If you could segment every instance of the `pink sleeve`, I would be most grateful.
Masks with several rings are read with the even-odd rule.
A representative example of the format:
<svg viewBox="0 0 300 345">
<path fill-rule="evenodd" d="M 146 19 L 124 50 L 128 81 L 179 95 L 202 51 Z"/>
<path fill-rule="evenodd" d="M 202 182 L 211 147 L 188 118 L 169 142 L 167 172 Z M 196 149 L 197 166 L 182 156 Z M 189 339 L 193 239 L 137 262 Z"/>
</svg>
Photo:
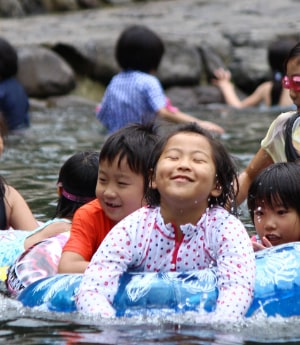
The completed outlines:
<svg viewBox="0 0 300 345">
<path fill-rule="evenodd" d="M 168 98 L 166 98 L 166 109 L 174 113 L 178 112 L 178 108 L 173 106 L 170 99 Z"/>
</svg>

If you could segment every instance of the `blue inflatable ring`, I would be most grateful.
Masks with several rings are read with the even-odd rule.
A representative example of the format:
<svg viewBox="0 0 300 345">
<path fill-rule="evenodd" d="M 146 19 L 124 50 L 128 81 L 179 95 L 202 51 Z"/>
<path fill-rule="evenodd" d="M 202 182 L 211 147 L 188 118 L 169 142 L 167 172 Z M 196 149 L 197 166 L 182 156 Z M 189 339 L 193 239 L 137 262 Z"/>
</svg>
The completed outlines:
<svg viewBox="0 0 300 345">
<path fill-rule="evenodd" d="M 204 310 L 209 312 L 214 310 L 218 294 L 215 272 L 211 268 L 199 271 L 183 272 L 164 272 L 154 273 L 150 272 L 140 273 L 125 273 L 121 276 L 119 289 L 113 304 L 118 316 L 131 316 L 147 314 L 180 313 L 187 311 L 195 311 Z M 262 312 L 266 316 L 277 316 L 288 317 L 300 315 L 300 242 L 295 242 L 266 249 L 256 253 L 256 277 L 254 297 L 246 316 L 249 317 Z M 76 309 L 74 297 L 80 283 L 82 275 L 78 274 L 59 274 L 54 276 L 41 279 L 27 287 L 19 295 L 18 300 L 28 307 L 38 307 L 43 310 L 59 312 L 74 312 Z"/>
</svg>

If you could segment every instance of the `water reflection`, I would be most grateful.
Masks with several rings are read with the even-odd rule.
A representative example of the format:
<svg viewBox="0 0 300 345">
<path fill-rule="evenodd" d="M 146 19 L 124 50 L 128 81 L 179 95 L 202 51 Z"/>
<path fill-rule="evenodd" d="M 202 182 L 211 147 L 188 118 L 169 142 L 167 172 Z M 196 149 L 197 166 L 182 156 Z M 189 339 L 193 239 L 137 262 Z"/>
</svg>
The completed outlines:
<svg viewBox="0 0 300 345">
<path fill-rule="evenodd" d="M 240 344 L 287 343 L 291 344 L 300 340 L 299 319 L 283 319 L 279 318 L 267 319 L 249 319 L 246 324 L 222 325 L 211 325 L 208 320 L 202 320 L 194 313 L 172 316 L 162 319 L 157 318 L 139 319 L 120 319 L 112 321 L 86 319 L 76 314 L 63 314 L 43 313 L 23 308 L 18 302 L 0 295 L 0 343 L 11 344 L 142 344 L 150 345 L 155 344 L 173 345 L 177 344 L 230 345 Z M 1 162 L 0 173 L 23 194 L 37 218 L 43 221 L 52 217 L 55 213 L 56 199 L 56 181 L 59 169 L 63 162 L 75 152 L 85 150 L 99 151 L 105 138 L 105 132 L 95 118 L 92 107 L 77 107 L 66 109 L 49 109 L 32 112 L 32 129 L 23 137 L 13 136 L 9 138 L 4 155 L 0 158 Z M 225 145 L 234 156 L 240 169 L 244 168 L 259 147 L 260 141 L 265 134 L 267 128 L 278 112 L 236 111 L 220 108 L 202 108 L 196 114 L 203 119 L 211 119 L 226 128 L 226 134 L 221 138 Z M 246 207 L 242 205 L 240 209 L 240 215 L 250 233 L 253 229 Z"/>
</svg>

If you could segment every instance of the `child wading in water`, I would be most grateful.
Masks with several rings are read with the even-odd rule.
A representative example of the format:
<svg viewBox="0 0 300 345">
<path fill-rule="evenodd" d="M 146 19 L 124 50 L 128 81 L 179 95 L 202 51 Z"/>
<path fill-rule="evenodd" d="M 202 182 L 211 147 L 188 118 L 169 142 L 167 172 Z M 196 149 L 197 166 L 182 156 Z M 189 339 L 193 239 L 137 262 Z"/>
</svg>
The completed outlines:
<svg viewBox="0 0 300 345">
<path fill-rule="evenodd" d="M 214 123 L 207 121 L 202 121 L 190 115 L 183 113 L 171 105 L 165 94 L 160 82 L 154 74 L 157 70 L 164 52 L 164 46 L 162 40 L 151 30 L 146 27 L 137 25 L 126 28 L 122 33 L 118 40 L 115 53 L 117 61 L 122 69 L 111 81 L 107 88 L 100 106 L 97 112 L 97 118 L 107 129 L 111 133 L 123 127 L 129 123 L 138 123 L 145 124 L 153 121 L 158 117 L 173 122 L 196 122 L 202 127 L 215 132 L 220 133 L 224 132 L 223 128 Z"/>
<path fill-rule="evenodd" d="M 9 259 L 5 265 L 12 265 L 9 270 L 7 282 L 8 288 L 15 293 L 32 283 L 40 278 L 57 273 L 57 268 L 63 246 L 69 237 L 69 233 L 73 217 L 76 210 L 86 203 L 94 199 L 98 173 L 98 159 L 99 153 L 95 152 L 79 152 L 70 157 L 63 165 L 60 170 L 57 185 L 59 197 L 54 218 L 48 221 L 35 230 L 31 231 L 24 235 L 24 231 L 15 231 L 10 233 L 10 237 L 0 238 L 1 249 L 5 248 L 4 244 L 8 245 L 6 253 L 0 253 L 3 257 Z"/>
<path fill-rule="evenodd" d="M 272 75 L 271 80 L 263 82 L 254 90 L 252 94 L 241 100 L 239 98 L 235 91 L 234 86 L 231 82 L 231 73 L 228 71 L 221 68 L 215 71 L 215 78 L 211 81 L 219 87 L 228 105 L 238 108 L 242 108 L 258 106 L 262 103 L 263 105 L 268 107 L 272 106 L 291 107 L 293 103 L 289 95 L 289 93 L 282 85 L 282 79 L 284 75 L 284 63 L 290 51 L 295 45 L 297 42 L 292 39 L 280 39 L 271 43 L 268 48 L 268 60 Z"/>
<path fill-rule="evenodd" d="M 4 38 L 0 36 L 0 111 L 2 114 L 5 121 L 5 124 L 9 133 L 18 133 L 23 131 L 30 126 L 29 105 L 29 99 L 23 87 L 16 77 L 18 70 L 18 57 L 16 49 Z"/>
<path fill-rule="evenodd" d="M 248 206 L 251 218 L 256 229 L 257 235 L 252 237 L 254 251 L 257 251 L 269 247 L 289 242 L 300 241 L 300 164 L 289 162 L 291 163 L 280 163 L 274 164 L 262 171 L 254 180 L 250 187 L 248 197 Z"/>
<path fill-rule="evenodd" d="M 255 261 L 250 239 L 242 223 L 224 208 L 228 200 L 234 201 L 235 194 L 233 186 L 237 179 L 235 168 L 231 159 L 223 146 L 206 131 L 195 124 L 186 124 L 180 126 L 161 138 L 152 153 L 149 166 L 151 172 L 146 197 L 149 206 L 141 208 L 118 223 L 108 234 L 93 257 L 90 264 L 84 274 L 76 299 L 78 311 L 87 314 L 99 314 L 103 317 L 115 317 L 115 311 L 111 305 L 118 288 L 119 277 L 125 271 L 139 271 L 158 272 L 199 270 L 214 266 L 217 272 L 219 293 L 215 316 L 216 318 L 236 320 L 244 316 L 251 302 L 255 277 Z"/>
</svg>

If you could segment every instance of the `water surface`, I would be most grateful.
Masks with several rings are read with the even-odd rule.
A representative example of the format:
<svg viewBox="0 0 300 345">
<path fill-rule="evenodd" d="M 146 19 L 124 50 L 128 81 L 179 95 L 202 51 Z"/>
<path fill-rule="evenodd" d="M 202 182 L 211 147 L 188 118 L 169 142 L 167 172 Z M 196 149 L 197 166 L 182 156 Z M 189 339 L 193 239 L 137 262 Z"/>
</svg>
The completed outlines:
<svg viewBox="0 0 300 345">
<path fill-rule="evenodd" d="M 232 325 L 210 324 L 208 320 L 202 320 L 194 313 L 160 318 L 120 319 L 112 321 L 87 319 L 76 314 L 43 313 L 21 307 L 19 303 L 0 294 L 0 343 L 7 344 L 138 344 L 152 345 L 156 344 L 171 345 L 180 344 L 184 345 L 201 344 L 238 345 L 245 344 L 300 344 L 299 318 L 273 318 L 267 319 L 263 317 L 248 319 L 245 323 Z M 32 111 L 32 128 L 23 136 L 10 136 L 6 145 L 6 151 L 0 159 L 1 165 L 0 173 L 5 177 L 7 181 L 19 190 L 28 202 L 36 217 L 42 222 L 54 216 L 57 197 L 56 192 L 56 184 L 59 168 L 67 158 L 77 151 L 90 150 L 99 151 L 105 139 L 105 132 L 94 116 L 93 108 L 76 106 L 65 109 L 52 108 Z M 276 117 L 278 111 L 263 112 L 258 110 L 235 111 L 225 108 L 205 108 L 193 113 L 199 117 L 215 121 L 227 130 L 221 139 L 234 157 L 240 170 L 245 167 L 259 147 L 260 142 L 272 120 Z M 240 209 L 240 216 L 250 234 L 254 230 L 244 203 Z"/>
</svg>

